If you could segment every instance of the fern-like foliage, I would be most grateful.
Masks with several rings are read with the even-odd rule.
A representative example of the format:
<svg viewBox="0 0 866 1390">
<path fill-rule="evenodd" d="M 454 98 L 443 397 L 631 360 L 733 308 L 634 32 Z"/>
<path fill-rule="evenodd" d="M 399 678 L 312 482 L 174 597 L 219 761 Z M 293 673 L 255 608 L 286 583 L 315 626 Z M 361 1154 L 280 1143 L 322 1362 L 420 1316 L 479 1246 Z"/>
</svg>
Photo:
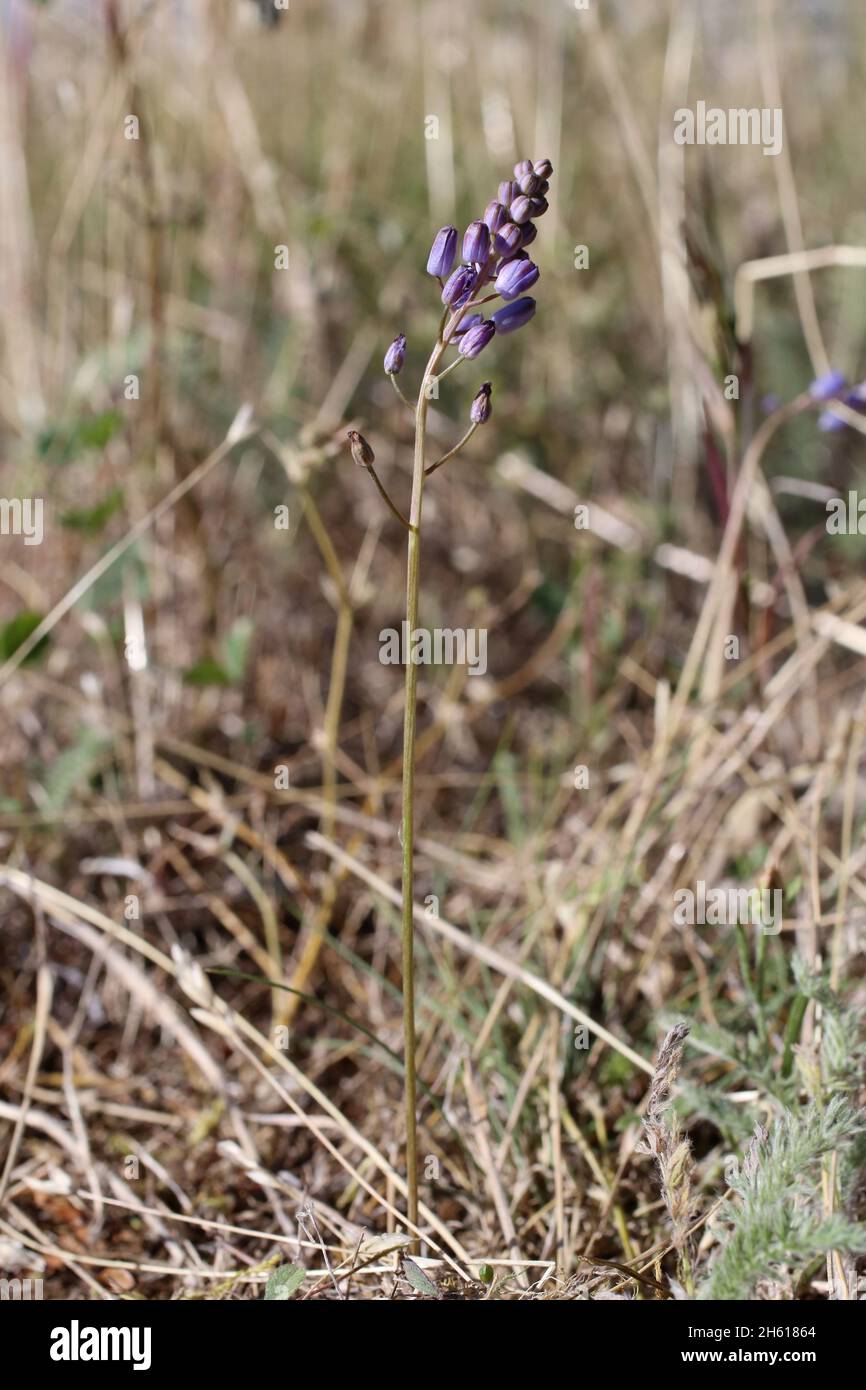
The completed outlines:
<svg viewBox="0 0 866 1390">
<path fill-rule="evenodd" d="M 866 1250 L 866 1226 L 853 1224 L 840 1214 L 824 1215 L 820 1199 L 820 1166 L 822 1158 L 833 1150 L 844 1154 L 862 1128 L 859 1119 L 844 1096 L 835 1096 L 823 1107 L 813 1100 L 799 1110 L 782 1112 L 771 1133 L 759 1126 L 739 1171 L 729 1182 L 740 1202 L 728 1202 L 721 1212 L 726 1228 L 718 1252 L 698 1290 L 698 1298 L 713 1300 L 741 1300 L 750 1298 L 757 1280 L 779 1266 L 798 1266 L 832 1250 L 859 1252 Z"/>
</svg>

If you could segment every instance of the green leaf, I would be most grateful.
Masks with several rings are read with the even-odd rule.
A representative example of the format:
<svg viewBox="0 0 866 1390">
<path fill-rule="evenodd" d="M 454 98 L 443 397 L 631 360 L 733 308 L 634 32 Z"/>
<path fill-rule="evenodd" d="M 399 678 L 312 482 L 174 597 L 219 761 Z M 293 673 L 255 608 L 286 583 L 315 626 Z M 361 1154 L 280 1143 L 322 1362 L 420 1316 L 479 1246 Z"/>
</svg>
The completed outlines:
<svg viewBox="0 0 866 1390">
<path fill-rule="evenodd" d="M 246 617 L 240 617 L 233 624 L 223 643 L 223 663 L 225 671 L 233 684 L 239 684 L 243 680 L 246 669 L 250 644 L 254 629 L 252 621 Z"/>
<path fill-rule="evenodd" d="M 23 611 L 10 620 L 0 631 L 0 661 L 6 661 L 20 647 L 43 620 L 43 615 L 29 611 Z M 47 636 L 42 638 L 31 653 L 24 660 L 24 664 L 37 660 L 44 651 L 48 641 Z"/>
<path fill-rule="evenodd" d="M 264 1296 L 265 1301 L 284 1301 L 290 1299 L 303 1282 L 306 1272 L 303 1268 L 295 1265 L 290 1264 L 282 1266 L 275 1270 L 268 1280 Z"/>
<path fill-rule="evenodd" d="M 111 410 L 98 415 L 85 417 L 64 426 L 50 427 L 42 432 L 37 445 L 40 456 L 50 457 L 54 463 L 64 464 L 70 462 L 79 453 L 86 450 L 102 450 L 123 426 L 124 418 L 119 410 Z"/>
<path fill-rule="evenodd" d="M 406 1279 L 415 1290 L 423 1295 L 439 1299 L 441 1294 L 435 1284 L 414 1261 L 406 1257 L 403 1262 L 403 1269 Z"/>
<path fill-rule="evenodd" d="M 80 531 L 91 536 L 99 534 L 110 520 L 122 506 L 124 499 L 122 489 L 116 488 L 110 491 L 103 500 L 91 508 L 71 510 L 61 515 L 60 522 L 64 527 Z"/>
<path fill-rule="evenodd" d="M 184 672 L 184 679 L 187 684 L 199 686 L 227 686 L 231 684 L 230 677 L 222 665 L 212 658 L 204 658 Z"/>
</svg>

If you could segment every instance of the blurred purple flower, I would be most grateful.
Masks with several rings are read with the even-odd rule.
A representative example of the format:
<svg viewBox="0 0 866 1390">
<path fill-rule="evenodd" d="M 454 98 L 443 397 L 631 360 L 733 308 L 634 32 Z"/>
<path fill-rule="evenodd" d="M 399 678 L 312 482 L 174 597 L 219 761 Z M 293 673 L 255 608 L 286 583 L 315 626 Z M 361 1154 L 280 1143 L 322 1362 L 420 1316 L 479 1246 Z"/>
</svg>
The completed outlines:
<svg viewBox="0 0 866 1390">
<path fill-rule="evenodd" d="M 844 404 L 859 414 L 866 414 L 866 380 L 849 391 L 841 398 Z M 842 431 L 848 427 L 846 422 L 828 409 L 820 414 L 818 421 L 818 429 L 824 433 L 833 433 Z M 817 396 L 816 399 L 831 399 L 831 396 Z"/>
<path fill-rule="evenodd" d="M 449 275 L 456 255 L 458 235 L 456 228 L 449 226 L 440 229 L 435 236 L 427 262 L 427 273 L 433 276 L 443 278 Z"/>
<path fill-rule="evenodd" d="M 531 297 L 525 297 L 508 304 L 494 313 L 491 317 L 497 333 L 503 334 L 515 331 L 525 325 L 534 315 L 536 308 L 536 301 Z"/>
<path fill-rule="evenodd" d="M 846 388 L 846 379 L 843 373 L 835 370 L 830 370 L 812 382 L 809 388 L 810 395 L 817 400 L 828 400 L 842 395 Z"/>
</svg>

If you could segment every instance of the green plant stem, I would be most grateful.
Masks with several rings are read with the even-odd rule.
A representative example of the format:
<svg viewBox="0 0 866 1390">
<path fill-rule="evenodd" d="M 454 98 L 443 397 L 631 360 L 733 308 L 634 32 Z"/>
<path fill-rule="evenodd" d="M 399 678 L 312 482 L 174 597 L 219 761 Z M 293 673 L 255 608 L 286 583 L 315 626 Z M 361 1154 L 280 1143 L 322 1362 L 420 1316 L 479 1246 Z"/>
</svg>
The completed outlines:
<svg viewBox="0 0 866 1390">
<path fill-rule="evenodd" d="M 425 468 L 425 476 L 429 477 L 434 472 L 457 454 L 470 439 L 478 427 L 477 423 L 472 423 L 466 433 L 457 444 L 448 452 L 435 462 Z"/>
<path fill-rule="evenodd" d="M 401 927 L 403 1010 L 405 1067 L 406 1165 L 408 1195 L 407 1212 L 410 1222 L 417 1226 L 418 1207 L 415 1008 L 414 1003 L 414 814 L 415 756 L 417 722 L 417 664 L 407 659 L 405 681 L 401 832 L 402 844 L 402 904 Z M 417 628 L 420 587 L 421 512 L 425 475 L 425 442 L 428 405 L 427 386 L 446 348 L 447 333 L 441 329 L 421 382 L 416 408 L 414 453 L 407 561 L 406 615 L 409 635 Z"/>
</svg>

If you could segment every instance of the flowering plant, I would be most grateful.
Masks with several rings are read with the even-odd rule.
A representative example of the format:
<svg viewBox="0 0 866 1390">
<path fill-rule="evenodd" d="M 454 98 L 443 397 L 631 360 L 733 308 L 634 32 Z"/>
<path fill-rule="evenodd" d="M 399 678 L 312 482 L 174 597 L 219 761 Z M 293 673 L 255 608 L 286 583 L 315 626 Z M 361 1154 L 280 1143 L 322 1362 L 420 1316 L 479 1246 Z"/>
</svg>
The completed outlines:
<svg viewBox="0 0 866 1390">
<path fill-rule="evenodd" d="M 499 184 L 497 197 L 488 203 L 482 218 L 471 222 L 463 235 L 461 263 L 457 265 L 458 229 L 448 225 L 435 234 L 427 262 L 427 272 L 439 282 L 444 310 L 414 406 L 405 397 L 397 380 L 405 364 L 407 339 L 399 332 L 386 352 L 383 365 L 399 396 L 415 415 L 415 435 L 412 489 L 408 520 L 392 500 L 375 471 L 373 449 L 357 431 L 349 431 L 350 450 L 355 463 L 367 469 L 388 507 L 408 532 L 406 621 L 410 635 L 416 629 L 419 605 L 422 496 L 426 478 L 459 453 L 478 427 L 491 419 L 492 385 L 484 381 L 471 402 L 469 429 L 453 448 L 430 464 L 426 458 L 427 408 L 434 388 L 462 362 L 479 357 L 495 336 L 510 334 L 527 324 L 535 314 L 536 300 L 525 293 L 538 282 L 540 271 L 526 251 L 538 235 L 535 220 L 545 214 L 552 166 L 547 158 L 534 163 L 525 158 L 514 166 L 514 177 Z M 406 665 L 402 781 L 402 955 L 408 1220 L 417 1227 L 418 1212 L 414 995 L 414 797 L 417 712 L 417 664 L 409 659 Z M 480 309 L 498 298 L 504 303 L 486 319 Z M 440 372 L 440 363 L 450 347 L 456 348 L 456 358 Z"/>
</svg>

